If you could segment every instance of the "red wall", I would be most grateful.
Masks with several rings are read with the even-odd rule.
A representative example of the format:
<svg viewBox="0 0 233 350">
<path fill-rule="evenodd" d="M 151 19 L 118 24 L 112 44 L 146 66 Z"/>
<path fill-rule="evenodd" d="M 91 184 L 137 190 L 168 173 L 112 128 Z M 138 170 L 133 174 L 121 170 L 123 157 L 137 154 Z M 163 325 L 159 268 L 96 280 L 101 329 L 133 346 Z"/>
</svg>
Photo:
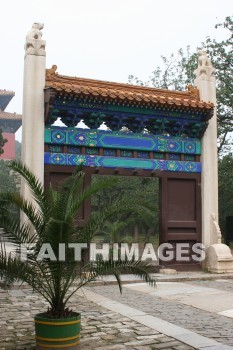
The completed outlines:
<svg viewBox="0 0 233 350">
<path fill-rule="evenodd" d="M 0 159 L 14 159 L 15 157 L 15 134 L 7 133 L 3 133 L 3 138 L 8 140 L 5 144 L 3 150 L 4 148 L 4 153 L 0 155 Z"/>
</svg>

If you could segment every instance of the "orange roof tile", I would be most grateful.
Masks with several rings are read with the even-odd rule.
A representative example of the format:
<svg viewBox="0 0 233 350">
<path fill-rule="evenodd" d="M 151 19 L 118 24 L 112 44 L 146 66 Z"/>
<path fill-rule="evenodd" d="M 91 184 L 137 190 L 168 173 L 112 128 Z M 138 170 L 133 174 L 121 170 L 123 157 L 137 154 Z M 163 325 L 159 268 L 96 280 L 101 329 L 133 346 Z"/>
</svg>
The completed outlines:
<svg viewBox="0 0 233 350">
<path fill-rule="evenodd" d="M 14 96 L 15 94 L 15 92 L 6 90 L 5 89 L 3 90 L 0 89 L 0 95 L 4 95 L 2 96 L 7 95 L 9 95 Z"/>
<path fill-rule="evenodd" d="M 0 111 L 0 119 L 15 120 L 22 120 L 22 115 L 14 113 L 10 113 L 2 111 Z"/>
<path fill-rule="evenodd" d="M 189 85 L 187 91 L 180 91 L 160 89 L 148 87 L 103 81 L 76 77 L 72 77 L 60 75 L 56 72 L 57 66 L 53 65 L 51 69 L 46 69 L 46 88 L 51 88 L 57 92 L 65 93 L 71 95 L 86 95 L 108 99 L 121 101 L 134 102 L 143 106 L 148 106 L 157 104 L 172 105 L 202 109 L 213 109 L 214 105 L 212 103 L 201 101 L 199 95 L 199 90 L 191 85 Z"/>
</svg>

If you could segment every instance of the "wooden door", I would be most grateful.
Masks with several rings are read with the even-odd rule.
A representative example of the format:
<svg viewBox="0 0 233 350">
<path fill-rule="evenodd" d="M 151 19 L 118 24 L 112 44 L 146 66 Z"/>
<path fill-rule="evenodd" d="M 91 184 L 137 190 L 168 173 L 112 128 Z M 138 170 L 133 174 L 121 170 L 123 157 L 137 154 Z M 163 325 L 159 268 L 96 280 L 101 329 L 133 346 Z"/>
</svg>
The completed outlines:
<svg viewBox="0 0 233 350">
<path fill-rule="evenodd" d="M 184 265 L 192 265 L 196 266 L 198 264 L 191 258 L 192 246 L 195 243 L 201 242 L 201 179 L 200 174 L 170 173 L 165 173 L 160 179 L 160 244 L 167 242 L 172 244 L 175 252 L 176 243 L 189 243 L 189 262 L 182 262 L 176 261 L 176 253 L 175 258 L 170 264 L 175 264 L 177 269 L 178 267 L 184 268 Z M 167 265 L 162 262 L 161 262 L 162 265 Z"/>
</svg>

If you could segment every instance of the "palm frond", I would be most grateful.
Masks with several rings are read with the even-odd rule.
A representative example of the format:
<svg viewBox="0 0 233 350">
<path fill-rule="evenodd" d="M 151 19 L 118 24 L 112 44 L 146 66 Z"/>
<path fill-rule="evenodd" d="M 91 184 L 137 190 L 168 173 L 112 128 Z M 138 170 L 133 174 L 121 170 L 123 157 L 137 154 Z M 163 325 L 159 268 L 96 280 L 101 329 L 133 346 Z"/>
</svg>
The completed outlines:
<svg viewBox="0 0 233 350">
<path fill-rule="evenodd" d="M 31 227 L 30 223 L 25 222 L 21 224 L 18 219 L 7 215 L 1 219 L 1 227 L 3 230 L 3 235 L 5 240 L 9 240 L 9 242 L 19 245 L 19 244 L 30 243 L 34 243 L 37 239 L 37 235 L 35 234 L 33 235 L 31 231 Z"/>
<path fill-rule="evenodd" d="M 102 191 L 100 190 L 105 189 L 113 186 L 116 182 L 114 179 L 107 179 L 90 185 L 86 188 L 82 189 L 82 191 L 78 192 L 77 191 L 75 187 L 74 186 L 74 190 L 70 195 L 69 202 L 67 206 L 67 214 L 66 212 L 67 217 L 74 217 L 77 213 L 78 210 L 81 206 L 85 200 L 89 198 L 96 193 Z"/>
<path fill-rule="evenodd" d="M 143 216 L 149 214 L 150 208 L 146 208 L 140 201 L 135 202 L 130 198 L 123 198 L 117 195 L 114 201 L 110 203 L 106 203 L 106 207 L 100 212 L 93 212 L 88 222 L 81 230 L 76 223 L 77 212 L 85 200 L 94 194 L 113 185 L 114 179 L 107 179 L 84 188 L 84 174 L 81 168 L 77 168 L 73 175 L 67 178 L 61 186 L 56 189 L 50 188 L 49 192 L 45 195 L 42 184 L 30 170 L 20 162 L 14 161 L 9 166 L 24 178 L 30 188 L 34 201 L 30 202 L 18 194 L 7 193 L 2 196 L 0 203 L 0 226 L 4 232 L 4 237 L 17 247 L 23 243 L 35 243 L 34 249 L 28 253 L 26 261 L 21 261 L 19 255 L 14 256 L 6 253 L 5 245 L 0 248 L 0 277 L 4 278 L 6 283 L 10 284 L 17 280 L 26 282 L 49 302 L 51 309 L 61 314 L 67 302 L 75 291 L 99 277 L 110 273 L 115 276 L 121 292 L 122 286 L 120 275 L 122 271 L 133 273 L 151 285 L 155 286 L 155 281 L 149 274 L 149 266 L 143 262 L 133 261 L 99 261 L 87 264 L 80 270 L 81 265 L 75 261 L 70 251 L 66 252 L 65 261 L 52 261 L 47 258 L 41 261 L 36 258 L 43 243 L 49 243 L 56 257 L 59 258 L 59 243 L 84 242 L 90 242 L 96 232 L 103 228 L 106 221 L 110 221 L 120 213 L 129 213 L 136 212 Z M 25 213 L 28 219 L 22 223 L 18 217 L 12 216 L 8 205 L 9 203 L 16 206 Z M 124 221 L 114 227 L 114 232 L 124 226 Z M 32 225 L 34 230 L 32 233 Z"/>
<path fill-rule="evenodd" d="M 0 277 L 2 280 L 3 287 L 10 287 L 13 283 L 17 281 L 24 282 L 28 283 L 31 287 L 39 293 L 51 304 L 51 298 L 46 287 L 44 284 L 44 280 L 41 279 L 38 272 L 31 263 L 24 262 L 17 256 L 12 257 L 11 253 L 8 254 L 6 251 L 5 245 L 1 243 L 0 256 Z"/>
<path fill-rule="evenodd" d="M 96 278 L 106 276 L 104 275 L 112 274 L 116 278 L 120 292 L 122 292 L 122 284 L 120 276 L 120 272 L 130 273 L 138 277 L 144 281 L 152 287 L 156 287 L 156 279 L 150 276 L 149 271 L 150 266 L 148 263 L 137 260 L 138 261 L 130 260 L 121 261 L 123 260 L 113 261 L 114 260 L 105 261 L 98 259 L 96 260 L 98 261 L 90 263 L 86 265 L 77 287 L 66 297 L 65 304 L 66 304 L 73 294 L 79 289 L 87 285 L 91 282 L 96 280 Z"/>
<path fill-rule="evenodd" d="M 84 178 L 84 173 L 81 171 L 76 171 L 76 172 L 66 179 L 63 183 L 61 187 L 54 197 L 54 202 L 53 209 L 54 207 L 53 215 L 55 218 L 59 218 L 64 220 L 65 221 L 70 218 L 69 211 L 70 211 L 70 207 L 72 207 L 74 202 L 79 202 L 79 198 L 82 191 L 83 184 Z"/>
<path fill-rule="evenodd" d="M 141 216 L 148 214 L 150 210 L 146 208 L 140 203 L 135 203 L 134 200 L 123 197 L 119 197 L 113 202 L 109 206 L 107 202 L 105 209 L 104 207 L 101 212 L 93 212 L 90 217 L 86 225 L 81 229 L 77 228 L 79 242 L 82 241 L 90 242 L 97 233 L 103 228 L 106 221 L 112 218 L 119 217 L 119 214 L 130 213 L 137 213 Z"/>
<path fill-rule="evenodd" d="M 142 279 L 151 286 L 155 288 L 156 282 L 156 280 L 152 277 L 150 276 L 149 272 L 150 264 L 146 262 L 138 260 L 129 260 L 121 261 L 123 260 L 113 261 L 114 260 L 104 261 L 99 259 L 96 262 L 91 264 L 90 269 L 92 271 L 98 276 L 103 276 L 110 273 L 114 273 L 119 274 L 119 270 L 126 273 L 131 273 L 136 276 L 140 277 Z"/>
<path fill-rule="evenodd" d="M 9 165 L 10 168 L 21 175 L 24 179 L 28 185 L 31 191 L 33 197 L 35 201 L 38 205 L 44 216 L 46 219 L 49 215 L 50 211 L 50 207 L 46 199 L 46 198 L 42 183 L 40 181 L 30 170 L 30 169 L 21 162 L 16 160 L 13 160 Z"/>
<path fill-rule="evenodd" d="M 45 224 L 42 216 L 35 206 L 27 200 L 22 197 L 19 193 L 14 193 L 6 192 L 1 194 L 1 199 L 8 203 L 12 204 L 16 206 L 27 216 L 36 231 L 39 235 L 42 233 Z"/>
</svg>

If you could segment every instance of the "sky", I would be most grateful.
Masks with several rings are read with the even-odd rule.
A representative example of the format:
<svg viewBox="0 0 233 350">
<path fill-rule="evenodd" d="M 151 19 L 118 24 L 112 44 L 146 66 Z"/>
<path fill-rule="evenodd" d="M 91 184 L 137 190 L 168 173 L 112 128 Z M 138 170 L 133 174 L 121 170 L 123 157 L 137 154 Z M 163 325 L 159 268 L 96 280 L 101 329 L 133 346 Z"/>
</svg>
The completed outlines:
<svg viewBox="0 0 233 350">
<path fill-rule="evenodd" d="M 24 50 L 25 37 L 34 22 L 44 23 L 43 38 L 46 42 L 46 67 L 50 68 L 53 64 L 57 65 L 59 74 L 127 83 L 130 73 L 146 81 L 151 73 L 161 62 L 161 55 L 168 56 L 179 49 L 190 45 L 193 51 L 200 46 L 207 36 L 220 39 L 224 36 L 224 30 L 216 30 L 214 27 L 216 23 L 223 22 L 226 16 L 232 16 L 233 0 L 198 0 L 192 1 L 182 0 L 58 0 L 12 0 L 1 3 L 1 19 L 0 23 L 1 43 L 0 89 L 14 90 L 15 95 L 6 110 L 10 112 L 22 113 Z M 21 129 L 16 134 L 16 139 L 21 140 Z"/>
</svg>

